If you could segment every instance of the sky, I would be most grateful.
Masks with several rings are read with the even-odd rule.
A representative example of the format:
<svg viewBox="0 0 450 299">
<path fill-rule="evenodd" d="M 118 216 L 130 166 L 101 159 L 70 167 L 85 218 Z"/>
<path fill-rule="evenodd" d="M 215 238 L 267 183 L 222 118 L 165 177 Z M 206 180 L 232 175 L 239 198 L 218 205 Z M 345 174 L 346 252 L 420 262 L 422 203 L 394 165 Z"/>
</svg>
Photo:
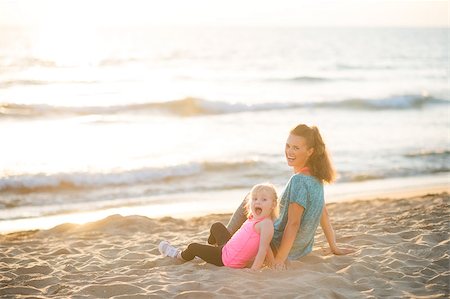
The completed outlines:
<svg viewBox="0 0 450 299">
<path fill-rule="evenodd" d="M 0 0 L 0 25 L 25 26 L 46 26 L 67 23 L 78 24 L 82 23 L 87 26 L 109 27 L 120 26 L 271 26 L 328 26 L 391 27 L 449 27 L 449 0 L 337 0 L 333 1 L 317 0 L 108 0 Z"/>
</svg>

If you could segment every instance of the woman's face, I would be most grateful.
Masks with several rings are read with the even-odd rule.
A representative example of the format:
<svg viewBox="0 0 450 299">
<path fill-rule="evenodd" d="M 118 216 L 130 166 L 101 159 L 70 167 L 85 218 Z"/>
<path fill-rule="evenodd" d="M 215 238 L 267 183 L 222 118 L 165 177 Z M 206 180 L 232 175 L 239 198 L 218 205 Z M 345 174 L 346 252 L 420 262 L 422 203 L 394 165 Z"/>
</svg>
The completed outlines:
<svg viewBox="0 0 450 299">
<path fill-rule="evenodd" d="M 309 158 L 312 154 L 314 150 L 313 148 L 308 148 L 305 137 L 290 134 L 286 142 L 285 151 L 287 162 L 289 166 L 294 167 L 294 171 L 297 171 L 305 167 Z"/>
</svg>

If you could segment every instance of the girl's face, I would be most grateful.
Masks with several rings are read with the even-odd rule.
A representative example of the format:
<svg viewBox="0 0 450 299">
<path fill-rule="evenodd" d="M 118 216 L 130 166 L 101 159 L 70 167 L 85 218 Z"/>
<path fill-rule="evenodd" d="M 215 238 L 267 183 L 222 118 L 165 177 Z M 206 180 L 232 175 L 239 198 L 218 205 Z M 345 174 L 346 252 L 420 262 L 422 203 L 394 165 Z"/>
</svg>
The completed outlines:
<svg viewBox="0 0 450 299">
<path fill-rule="evenodd" d="M 255 193 L 257 194 L 252 194 L 251 202 L 250 209 L 251 207 L 251 212 L 253 216 L 255 219 L 259 219 L 271 216 L 271 214 L 276 205 L 276 201 L 273 197 L 273 193 L 263 189 L 256 192 Z"/>
<path fill-rule="evenodd" d="M 309 158 L 313 154 L 314 148 L 308 148 L 305 137 L 290 134 L 286 142 L 285 153 L 288 165 L 294 168 L 295 173 L 304 167 L 305 167 Z"/>
</svg>

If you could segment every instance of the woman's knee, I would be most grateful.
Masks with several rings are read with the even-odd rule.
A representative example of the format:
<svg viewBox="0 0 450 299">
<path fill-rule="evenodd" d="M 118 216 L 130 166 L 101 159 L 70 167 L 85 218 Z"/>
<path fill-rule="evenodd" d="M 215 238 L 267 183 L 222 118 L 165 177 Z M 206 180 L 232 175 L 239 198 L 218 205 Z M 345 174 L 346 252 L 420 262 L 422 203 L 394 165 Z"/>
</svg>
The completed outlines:
<svg viewBox="0 0 450 299">
<path fill-rule="evenodd" d="M 224 227 L 224 225 L 220 222 L 216 222 L 213 224 L 212 225 L 210 229 L 211 233 L 213 231 L 215 231 Z"/>
</svg>

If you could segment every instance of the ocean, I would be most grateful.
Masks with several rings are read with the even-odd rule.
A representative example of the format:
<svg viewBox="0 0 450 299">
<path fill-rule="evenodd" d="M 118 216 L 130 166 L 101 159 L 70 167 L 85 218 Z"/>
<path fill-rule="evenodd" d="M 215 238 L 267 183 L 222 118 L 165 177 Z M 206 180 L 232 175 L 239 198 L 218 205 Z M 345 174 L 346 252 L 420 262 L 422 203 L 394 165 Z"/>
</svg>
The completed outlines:
<svg viewBox="0 0 450 299">
<path fill-rule="evenodd" d="M 113 213 L 135 213 L 153 217 L 232 211 L 253 184 L 269 181 L 279 187 L 279 193 L 292 174 L 285 161 L 284 146 L 289 130 L 298 123 L 319 126 L 338 173 L 337 183 L 328 187 L 327 202 L 357 191 L 391 189 L 409 185 L 449 184 L 450 145 L 449 28 L 286 28 L 198 27 L 81 29 L 71 34 L 55 30 L 0 27 L 0 233 L 22 229 L 42 228 L 68 221 L 87 221 Z"/>
</svg>

